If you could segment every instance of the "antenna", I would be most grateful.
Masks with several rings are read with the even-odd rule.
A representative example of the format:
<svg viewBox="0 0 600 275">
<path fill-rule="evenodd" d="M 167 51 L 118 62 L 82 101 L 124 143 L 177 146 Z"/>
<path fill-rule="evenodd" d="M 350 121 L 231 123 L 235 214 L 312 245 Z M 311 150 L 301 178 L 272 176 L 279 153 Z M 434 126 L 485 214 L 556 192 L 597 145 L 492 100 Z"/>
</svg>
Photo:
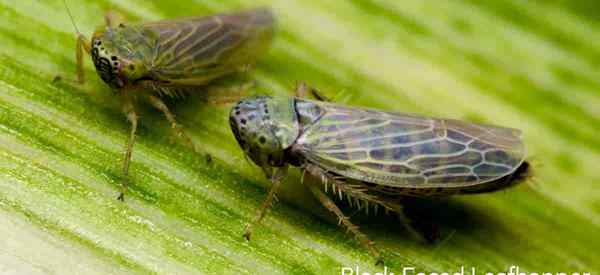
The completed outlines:
<svg viewBox="0 0 600 275">
<path fill-rule="evenodd" d="M 66 0 L 63 0 L 63 3 L 66 9 L 72 24 L 75 29 L 77 33 L 77 34 L 81 34 L 77 26 L 76 25 L 71 12 L 66 2 Z"/>
</svg>

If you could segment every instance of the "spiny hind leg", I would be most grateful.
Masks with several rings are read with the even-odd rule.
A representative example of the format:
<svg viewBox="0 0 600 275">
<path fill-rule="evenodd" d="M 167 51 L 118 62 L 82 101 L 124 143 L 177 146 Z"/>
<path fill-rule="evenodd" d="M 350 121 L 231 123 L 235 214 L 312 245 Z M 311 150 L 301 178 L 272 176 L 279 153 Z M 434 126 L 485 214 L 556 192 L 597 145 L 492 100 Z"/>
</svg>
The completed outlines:
<svg viewBox="0 0 600 275">
<path fill-rule="evenodd" d="M 83 84 L 85 82 L 83 64 L 83 52 L 85 51 L 88 55 L 91 54 L 91 42 L 82 34 L 78 33 L 76 43 L 76 69 L 77 81 L 79 84 Z M 63 80 L 63 76 L 57 75 L 53 77 L 52 83 L 59 82 Z"/>
<path fill-rule="evenodd" d="M 376 264 L 383 264 L 383 259 L 381 255 L 377 249 L 372 241 L 364 234 L 359 230 L 357 226 L 351 223 L 348 217 L 346 217 L 343 213 L 337 206 L 332 199 L 329 198 L 321 189 L 320 185 L 310 181 L 306 181 L 307 185 L 310 190 L 317 199 L 324 207 L 335 215 L 338 219 L 339 225 L 341 225 L 347 229 L 347 231 L 351 232 L 360 243 L 376 258 Z M 325 177 L 325 175 L 321 174 L 310 174 L 318 179 Z"/>
<path fill-rule="evenodd" d="M 376 216 L 379 207 L 383 207 L 386 213 L 392 212 L 396 214 L 407 231 L 416 239 L 422 241 L 425 239 L 424 235 L 414 228 L 411 219 L 405 214 L 404 207 L 400 204 L 398 199 L 378 196 L 368 192 L 370 187 L 360 182 L 356 182 L 350 183 L 346 182 L 342 179 L 334 177 L 318 166 L 311 164 L 306 164 L 303 169 L 314 177 L 318 178 L 325 187 L 325 193 L 330 192 L 341 200 L 345 197 L 351 207 L 355 207 L 360 210 L 364 209 L 368 215 L 371 207 Z"/>
<path fill-rule="evenodd" d="M 125 150 L 125 154 L 122 168 L 123 178 L 122 189 L 117 199 L 123 201 L 124 201 L 124 196 L 128 186 L 128 173 L 131 159 L 132 155 L 132 151 L 135 140 L 136 133 L 138 121 L 138 116 L 136 112 L 133 104 L 130 98 L 125 98 L 123 106 L 123 111 L 126 115 L 127 119 L 131 124 L 130 136 Z"/>
<path fill-rule="evenodd" d="M 148 99 L 151 105 L 163 113 L 171 125 L 172 129 L 176 132 L 177 136 L 183 139 L 187 144 L 189 146 L 197 153 L 199 152 L 195 144 L 191 139 L 185 132 L 183 128 L 176 120 L 174 115 L 168 108 L 164 102 L 159 98 L 153 95 L 149 95 Z M 210 156 L 206 156 L 208 162 L 211 159 Z"/>
<path fill-rule="evenodd" d="M 269 192 L 266 198 L 257 212 L 254 218 L 251 222 L 247 224 L 243 235 L 245 239 L 249 241 L 251 237 L 254 227 L 260 224 L 260 223 L 268 211 L 273 205 L 273 201 L 276 201 L 276 194 L 280 186 L 280 182 L 285 176 L 287 171 L 287 167 L 282 168 L 272 168 L 276 170 L 270 175 L 270 179 L 272 184 Z"/>
<path fill-rule="evenodd" d="M 368 216 L 370 210 L 372 210 L 375 215 L 377 215 L 379 207 L 382 207 L 386 213 L 391 212 L 396 212 L 401 206 L 399 205 L 397 200 L 393 200 L 388 198 L 382 197 L 369 193 L 369 186 L 368 186 L 361 182 L 355 182 L 349 183 L 342 177 L 332 175 L 322 168 L 313 164 L 305 164 L 303 167 L 304 171 L 313 176 L 318 178 L 324 187 L 324 193 L 330 193 L 341 201 L 345 198 L 350 206 L 365 211 Z"/>
<path fill-rule="evenodd" d="M 426 242 L 427 238 L 423 232 L 419 232 L 413 225 L 413 221 L 407 216 L 405 211 L 403 207 L 401 205 L 397 205 L 396 209 L 394 211 L 401 222 L 405 228 L 413 237 L 414 238 L 422 242 Z"/>
<path fill-rule="evenodd" d="M 307 98 L 310 96 L 308 95 L 312 96 L 319 101 L 330 102 L 331 100 L 324 96 L 316 89 L 307 85 L 305 82 L 297 82 L 296 85 L 295 89 L 295 93 L 296 97 L 303 98 Z"/>
</svg>

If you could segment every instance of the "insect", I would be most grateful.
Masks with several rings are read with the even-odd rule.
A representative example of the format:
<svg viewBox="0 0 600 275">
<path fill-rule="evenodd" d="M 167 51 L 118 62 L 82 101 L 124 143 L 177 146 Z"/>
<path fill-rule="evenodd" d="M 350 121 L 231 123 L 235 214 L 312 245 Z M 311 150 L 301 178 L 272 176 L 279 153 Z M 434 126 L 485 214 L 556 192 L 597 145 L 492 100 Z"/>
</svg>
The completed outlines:
<svg viewBox="0 0 600 275">
<path fill-rule="evenodd" d="M 302 171 L 302 181 L 325 208 L 337 216 L 341 225 L 345 227 L 382 263 L 382 258 L 370 239 L 360 231 L 336 205 L 334 200 L 347 200 L 350 205 L 365 211 L 375 211 L 379 208 L 396 213 L 404 223 L 410 222 L 403 213 L 398 199 L 403 196 L 429 197 L 488 192 L 502 189 L 511 186 L 524 179 L 529 170 L 529 163 L 524 160 L 525 150 L 520 131 L 515 129 L 470 123 L 457 120 L 429 118 L 414 115 L 388 112 L 344 106 L 332 103 L 305 99 L 303 95 L 314 90 L 301 83 L 296 89 L 297 97 L 287 98 L 260 96 L 241 100 L 232 109 L 230 115 L 230 126 L 237 141 L 248 157 L 261 168 L 273 184 L 255 219 L 246 228 L 244 236 L 249 240 L 253 226 L 259 223 L 271 205 L 272 201 L 289 166 L 298 166 Z M 317 180 L 305 181 L 306 175 Z"/>
<path fill-rule="evenodd" d="M 84 83 L 83 52 L 89 54 L 101 79 L 107 84 L 121 97 L 123 111 L 131 125 L 129 139 L 126 147 L 122 170 L 124 177 L 123 189 L 119 196 L 120 201 L 126 189 L 129 167 L 138 121 L 138 115 L 133 104 L 139 100 L 145 100 L 164 114 L 174 130 L 190 145 L 195 148 L 189 137 L 185 134 L 173 115 L 161 98 L 165 96 L 177 97 L 182 93 L 189 92 L 206 85 L 213 79 L 229 74 L 245 70 L 256 62 L 258 57 L 265 53 L 271 42 L 274 30 L 274 18 L 269 9 L 262 8 L 227 14 L 219 14 L 211 16 L 168 20 L 131 25 L 120 22 L 114 14 L 109 13 L 105 16 L 106 26 L 97 29 L 89 40 L 77 29 L 70 11 L 64 2 L 77 34 L 77 42 L 76 53 L 78 82 Z"/>
</svg>

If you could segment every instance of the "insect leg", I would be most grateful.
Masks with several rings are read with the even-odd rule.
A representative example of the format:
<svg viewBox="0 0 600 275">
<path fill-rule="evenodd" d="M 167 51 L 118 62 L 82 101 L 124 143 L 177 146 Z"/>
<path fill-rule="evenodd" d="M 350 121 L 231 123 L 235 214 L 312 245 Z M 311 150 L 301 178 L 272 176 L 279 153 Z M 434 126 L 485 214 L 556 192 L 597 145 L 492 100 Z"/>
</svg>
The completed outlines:
<svg viewBox="0 0 600 275">
<path fill-rule="evenodd" d="M 253 231 L 254 226 L 259 224 L 266 214 L 267 211 L 271 208 L 273 204 L 273 200 L 276 200 L 276 194 L 279 188 L 281 180 L 285 175 L 286 170 L 287 172 L 287 167 L 283 168 L 276 168 L 275 172 L 271 175 L 271 179 L 272 185 L 267 197 L 263 202 L 254 219 L 246 226 L 245 231 L 243 235 L 245 239 L 249 241 Z"/>
<path fill-rule="evenodd" d="M 159 110 L 164 114 L 166 118 L 170 123 L 172 128 L 176 131 L 177 135 L 185 141 L 194 151 L 194 152 L 198 152 L 195 145 L 189 136 L 185 132 L 180 124 L 176 120 L 174 115 L 168 108 L 164 102 L 159 98 L 151 94 L 148 98 L 152 106 Z"/>
<path fill-rule="evenodd" d="M 127 119 L 131 124 L 131 129 L 129 138 L 126 149 L 125 154 L 123 165 L 123 174 L 124 180 L 122 185 L 122 189 L 117 199 L 123 201 L 124 201 L 124 195 L 127 190 L 128 182 L 128 176 L 129 166 L 132 154 L 132 150 L 135 139 L 135 134 L 137 129 L 138 117 L 130 97 L 126 97 L 124 101 L 123 110 L 126 115 Z"/>
<path fill-rule="evenodd" d="M 104 17 L 106 25 L 111 28 L 114 28 L 123 24 L 124 20 L 122 16 L 119 14 L 113 11 L 109 11 L 105 13 Z"/>
<path fill-rule="evenodd" d="M 305 98 L 309 97 L 307 95 L 309 91 L 310 88 L 306 83 L 302 82 L 297 82 L 294 90 L 295 92 L 295 96 L 301 98 Z"/>
<path fill-rule="evenodd" d="M 316 89 L 307 85 L 305 82 L 299 82 L 296 84 L 295 93 L 296 97 L 303 98 L 308 98 L 308 94 L 309 94 L 319 101 L 330 102 L 331 100 L 324 96 Z"/>
<path fill-rule="evenodd" d="M 334 196 L 338 194 L 341 200 L 343 192 L 349 197 L 348 201 L 351 202 L 350 198 L 356 198 L 357 206 L 360 210 L 360 202 L 367 207 L 370 202 L 375 207 L 375 211 L 377 210 L 376 206 L 382 206 L 385 210 L 396 214 L 403 225 L 409 233 L 416 239 L 423 242 L 426 238 L 413 227 L 411 219 L 406 215 L 403 207 L 397 200 L 374 195 L 367 192 L 368 187 L 358 183 L 348 184 L 332 176 L 320 167 L 310 164 L 304 165 L 304 171 L 321 180 L 325 187 L 325 192 L 327 192 L 327 186 L 330 185 Z"/>
<path fill-rule="evenodd" d="M 320 188 L 321 187 L 314 183 L 308 183 L 307 185 L 315 197 L 320 201 L 323 206 L 337 216 L 339 220 L 339 224 L 344 226 L 349 231 L 353 233 L 358 241 L 377 259 L 377 264 L 383 264 L 383 259 L 379 252 L 374 245 L 374 244 L 366 235 L 359 231 L 358 227 L 350 222 L 349 218 L 344 215 L 343 213 L 336 205 Z"/>
<path fill-rule="evenodd" d="M 77 39 L 76 53 L 77 71 L 77 78 L 79 83 L 82 84 L 85 82 L 84 76 L 83 63 L 83 51 L 85 50 L 86 53 L 90 54 L 91 52 L 91 43 L 84 35 L 80 34 L 78 34 Z"/>
<path fill-rule="evenodd" d="M 414 228 L 412 224 L 413 224 L 412 220 L 407 216 L 402 206 L 398 205 L 394 212 L 395 212 L 398 218 L 408 232 L 416 239 L 422 242 L 426 242 L 426 239 L 424 235 Z"/>
<path fill-rule="evenodd" d="M 343 178 L 335 177 L 329 174 L 324 170 L 318 166 L 311 164 L 307 164 L 303 166 L 303 170 L 313 176 L 318 177 L 325 187 L 325 193 L 329 192 L 328 187 L 331 186 L 331 192 L 334 196 L 338 196 L 342 200 L 344 193 L 348 198 L 349 203 L 352 203 L 351 199 L 355 199 L 356 205 L 360 211 L 361 207 L 358 206 L 364 206 L 365 210 L 371 205 L 373 206 L 375 211 L 379 205 L 387 211 L 395 212 L 402 208 L 401 207 L 396 200 L 391 200 L 387 198 L 381 197 L 368 193 L 369 187 L 359 182 L 357 182 L 350 184 L 344 181 Z"/>
</svg>

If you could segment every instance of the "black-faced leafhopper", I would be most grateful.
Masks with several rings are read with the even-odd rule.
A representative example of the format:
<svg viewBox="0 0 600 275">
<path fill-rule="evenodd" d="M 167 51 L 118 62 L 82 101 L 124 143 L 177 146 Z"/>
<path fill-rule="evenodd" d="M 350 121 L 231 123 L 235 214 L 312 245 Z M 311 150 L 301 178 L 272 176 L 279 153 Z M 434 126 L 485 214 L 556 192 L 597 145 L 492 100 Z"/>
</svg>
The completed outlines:
<svg viewBox="0 0 600 275">
<path fill-rule="evenodd" d="M 337 199 L 346 200 L 354 207 L 368 211 L 376 211 L 380 208 L 397 213 L 403 222 L 408 223 L 399 200 L 403 196 L 427 197 L 490 192 L 511 186 L 523 179 L 529 173 L 529 163 L 525 161 L 525 149 L 519 130 L 489 125 L 484 125 L 449 119 L 430 118 L 414 115 L 343 106 L 338 104 L 310 100 L 300 97 L 287 98 L 260 96 L 239 101 L 232 109 L 230 115 L 230 124 L 235 137 L 247 156 L 262 169 L 272 183 L 271 190 L 256 217 L 246 228 L 245 237 L 249 240 L 253 225 L 259 223 L 271 205 L 274 196 L 289 166 L 298 166 L 302 171 L 302 180 L 318 200 L 339 219 L 339 223 L 345 227 L 380 261 L 380 254 L 368 237 L 359 231 L 333 202 Z M 301 95 L 311 90 L 306 85 L 300 85 L 296 92 Z M 303 181 L 307 175 L 316 180 Z"/>
<path fill-rule="evenodd" d="M 176 96 L 183 92 L 198 91 L 213 79 L 229 74 L 245 70 L 255 62 L 268 48 L 272 39 L 274 28 L 273 14 L 266 7 L 239 12 L 201 17 L 184 18 L 137 24 L 129 24 L 118 22 L 118 17 L 110 13 L 106 14 L 106 26 L 97 29 L 89 40 L 77 30 L 77 48 L 76 52 L 78 81 L 84 83 L 83 58 L 83 51 L 89 54 L 101 79 L 117 92 L 122 99 L 123 110 L 132 126 L 122 168 L 126 186 L 128 170 L 138 122 L 138 115 L 135 109 L 135 102 L 145 100 L 164 114 L 178 135 L 182 137 L 193 147 L 192 143 L 160 97 L 165 96 Z M 123 200 L 123 191 L 119 197 Z"/>
</svg>

